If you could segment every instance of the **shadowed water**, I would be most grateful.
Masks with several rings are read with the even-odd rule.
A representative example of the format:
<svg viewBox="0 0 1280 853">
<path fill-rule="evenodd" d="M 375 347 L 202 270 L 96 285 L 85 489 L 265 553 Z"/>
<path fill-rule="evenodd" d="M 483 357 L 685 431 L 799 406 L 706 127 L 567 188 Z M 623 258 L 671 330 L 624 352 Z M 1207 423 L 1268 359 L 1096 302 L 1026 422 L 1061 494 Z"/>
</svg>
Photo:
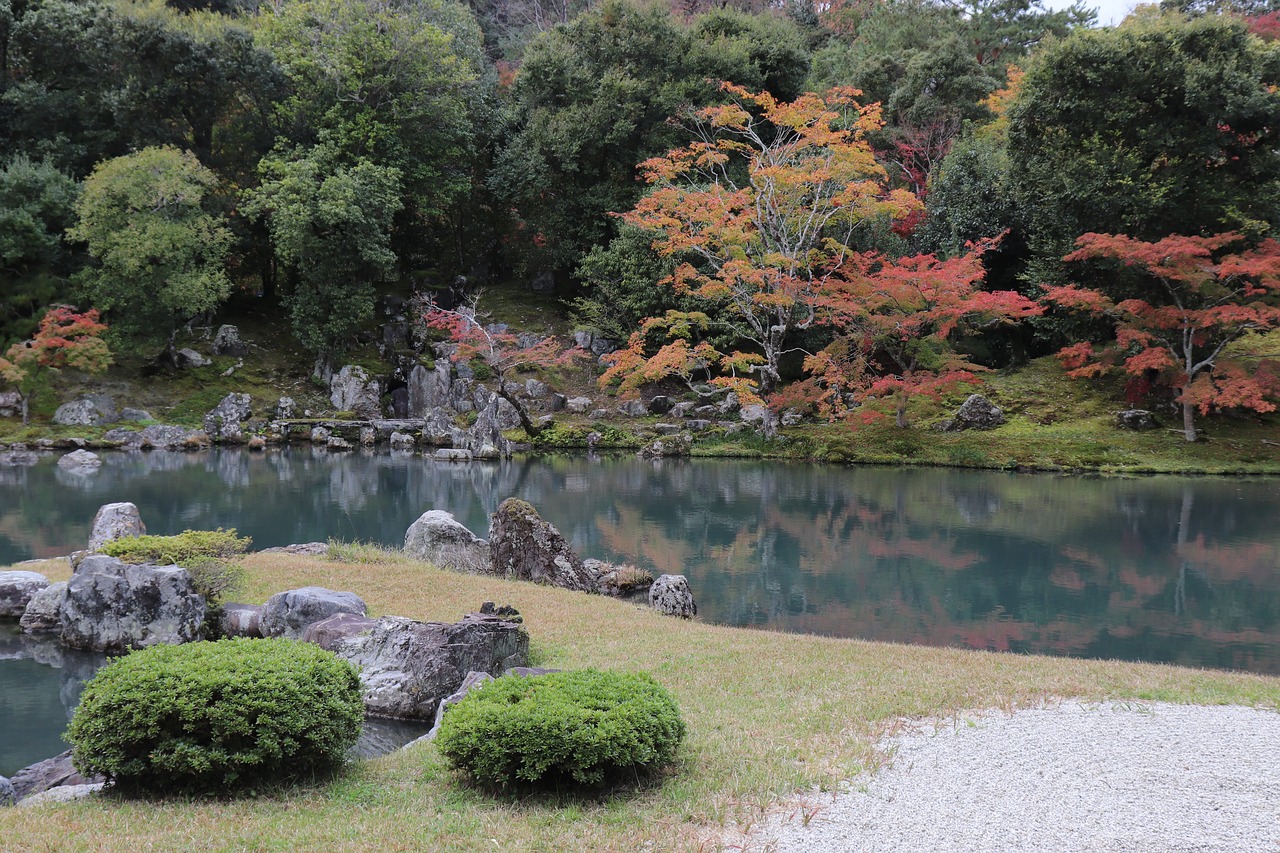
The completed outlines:
<svg viewBox="0 0 1280 853">
<path fill-rule="evenodd" d="M 777 630 L 1017 652 L 1167 662 L 1280 674 L 1280 478 L 1094 478 L 938 469 L 859 468 L 756 462 L 567 457 L 461 464 L 383 453 L 330 454 L 307 446 L 268 451 L 105 454 L 103 468 L 88 476 L 61 471 L 49 458 L 32 467 L 0 468 L 0 564 L 83 548 L 95 508 L 108 501 L 133 501 L 152 533 L 176 533 L 188 528 L 235 527 L 260 547 L 334 538 L 400 545 L 407 526 L 426 509 L 446 509 L 482 536 L 490 513 L 508 495 L 525 498 L 564 533 L 581 555 L 630 561 L 655 571 L 688 575 L 703 618 L 713 622 Z"/>
</svg>

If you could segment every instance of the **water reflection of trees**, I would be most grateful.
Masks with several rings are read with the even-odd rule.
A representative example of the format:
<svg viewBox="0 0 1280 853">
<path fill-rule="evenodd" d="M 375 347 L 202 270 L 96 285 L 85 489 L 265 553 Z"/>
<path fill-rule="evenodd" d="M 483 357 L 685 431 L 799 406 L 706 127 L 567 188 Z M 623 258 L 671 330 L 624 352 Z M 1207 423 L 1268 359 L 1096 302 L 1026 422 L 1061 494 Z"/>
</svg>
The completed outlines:
<svg viewBox="0 0 1280 853">
<path fill-rule="evenodd" d="M 51 462 L 23 469 L 18 482 L 0 484 L 0 562 L 66 552 L 84 541 L 94 509 L 108 500 L 132 500 L 154 532 L 175 532 L 189 526 L 234 526 L 263 546 L 333 537 L 399 543 L 408 524 L 426 509 L 447 509 L 482 536 L 497 502 L 513 494 L 531 501 L 583 554 L 631 560 L 651 569 L 689 574 L 704 614 L 720 622 L 869 638 L 1006 650 L 1162 660 L 1280 672 L 1280 532 L 1273 523 L 1280 505 L 1280 484 L 1273 480 L 1098 479 L 941 470 L 852 469 L 759 463 L 566 457 L 461 465 L 387 454 L 330 454 L 306 446 L 265 453 L 108 454 L 99 473 L 72 488 L 56 482 Z"/>
</svg>

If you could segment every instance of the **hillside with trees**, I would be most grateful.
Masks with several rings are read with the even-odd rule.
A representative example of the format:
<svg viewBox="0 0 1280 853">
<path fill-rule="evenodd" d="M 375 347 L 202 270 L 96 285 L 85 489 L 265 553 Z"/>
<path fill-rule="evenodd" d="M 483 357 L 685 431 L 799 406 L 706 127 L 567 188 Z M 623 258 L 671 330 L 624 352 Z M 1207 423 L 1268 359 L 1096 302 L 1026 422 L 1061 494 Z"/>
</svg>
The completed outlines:
<svg viewBox="0 0 1280 853">
<path fill-rule="evenodd" d="M 758 406 L 765 437 L 801 420 L 818 455 L 846 459 L 851 441 L 895 442 L 984 388 L 1046 425 L 1017 376 L 1027 369 L 1092 400 L 1091 410 L 1142 407 L 1178 426 L 1163 442 L 1195 441 L 1220 428 L 1254 444 L 1280 421 L 1280 129 L 1280 6 L 1273 1 L 1179 2 L 1140 7 L 1118 27 L 1099 27 L 1085 2 L 1056 12 L 1036 0 L 726 0 L 468 0 L 0 0 L 0 350 L 14 366 L 50 343 L 49 317 L 91 316 L 116 381 L 193 391 L 177 352 L 223 322 L 249 323 L 273 355 L 261 386 L 322 386 L 341 365 L 362 364 L 403 388 L 409 371 L 473 332 L 457 309 L 496 307 L 506 353 L 477 377 L 543 371 L 600 396 L 684 395 L 695 404 Z M 45 423 L 77 365 L 34 387 L 29 373 L 8 369 L 0 386 L 21 392 L 24 412 Z M 581 342 L 612 341 L 599 361 L 571 356 L 573 331 Z M 519 358 L 524 331 L 546 352 Z M 387 331 L 389 314 L 407 315 L 410 331 Z M 470 366 L 486 362 L 484 348 L 463 345 Z M 194 385 L 221 389 L 222 365 Z M 1270 458 L 1266 439 L 1240 458 Z"/>
</svg>

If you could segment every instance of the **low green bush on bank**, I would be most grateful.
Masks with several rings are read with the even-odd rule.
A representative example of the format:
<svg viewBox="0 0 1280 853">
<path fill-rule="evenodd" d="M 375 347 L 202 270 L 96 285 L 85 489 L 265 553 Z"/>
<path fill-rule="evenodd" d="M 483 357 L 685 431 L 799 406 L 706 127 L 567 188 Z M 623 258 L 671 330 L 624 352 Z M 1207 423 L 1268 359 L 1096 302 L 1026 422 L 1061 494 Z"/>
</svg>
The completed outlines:
<svg viewBox="0 0 1280 853">
<path fill-rule="evenodd" d="M 364 715 L 359 680 L 352 665 L 315 645 L 281 639 L 239 639 L 154 647 L 131 653 L 103 668 L 86 686 L 67 734 L 79 771 L 106 775 L 122 790 L 159 794 L 236 792 L 298 779 L 339 767 L 359 735 Z"/>
<path fill-rule="evenodd" d="M 243 567 L 226 559 L 245 553 L 253 541 L 248 537 L 236 537 L 236 529 L 224 530 L 220 528 L 214 531 L 197 531 L 187 530 L 180 534 L 168 536 L 148 535 L 115 539 L 103 545 L 102 552 L 128 563 L 146 563 L 158 565 L 177 565 L 187 569 L 198 591 L 212 606 L 243 586 L 245 574 Z"/>
<path fill-rule="evenodd" d="M 648 675 L 583 669 L 528 678 L 510 677 L 499 679 L 472 693 L 446 713 L 436 744 L 450 764 L 481 785 L 496 788 L 557 788 L 564 785 L 597 786 L 632 780 L 672 762 L 686 730 L 672 695 Z"/>
</svg>

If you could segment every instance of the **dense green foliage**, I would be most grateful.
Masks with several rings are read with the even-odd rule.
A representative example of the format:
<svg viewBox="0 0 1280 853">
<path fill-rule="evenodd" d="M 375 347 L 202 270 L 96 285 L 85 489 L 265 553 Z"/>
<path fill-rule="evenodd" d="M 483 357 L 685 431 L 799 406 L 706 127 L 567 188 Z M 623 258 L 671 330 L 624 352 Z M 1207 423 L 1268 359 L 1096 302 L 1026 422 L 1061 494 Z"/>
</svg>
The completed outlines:
<svg viewBox="0 0 1280 853">
<path fill-rule="evenodd" d="M 359 679 L 353 666 L 317 646 L 289 640 L 238 639 L 171 646 L 161 645 L 134 652 L 105 666 L 86 686 L 66 737 L 73 745 L 76 766 L 82 773 L 101 773 L 114 781 L 119 789 L 163 794 L 233 792 L 302 778 L 339 767 L 358 736 L 363 717 Z"/>
<path fill-rule="evenodd" d="M 500 788 L 545 788 L 568 784 L 591 786 L 633 781 L 638 773 L 655 771 L 673 760 L 686 731 L 673 697 L 650 676 L 609 671 L 582 670 L 525 678 L 512 676 L 501 678 L 475 691 L 446 712 L 435 744 L 452 765 L 482 785 Z"/>
<path fill-rule="evenodd" d="M 124 537 L 107 542 L 101 547 L 101 552 L 130 563 L 147 563 L 155 565 L 177 565 L 187 569 L 198 591 L 213 606 L 241 586 L 245 576 L 244 568 L 227 559 L 247 552 L 252 540 L 247 537 L 237 537 L 235 529 L 225 530 L 220 528 L 213 531 L 196 531 L 188 530 L 174 536 L 146 535 L 136 537 Z"/>
</svg>

